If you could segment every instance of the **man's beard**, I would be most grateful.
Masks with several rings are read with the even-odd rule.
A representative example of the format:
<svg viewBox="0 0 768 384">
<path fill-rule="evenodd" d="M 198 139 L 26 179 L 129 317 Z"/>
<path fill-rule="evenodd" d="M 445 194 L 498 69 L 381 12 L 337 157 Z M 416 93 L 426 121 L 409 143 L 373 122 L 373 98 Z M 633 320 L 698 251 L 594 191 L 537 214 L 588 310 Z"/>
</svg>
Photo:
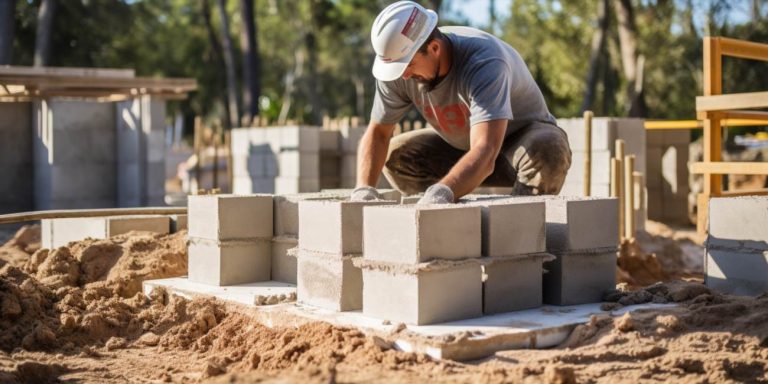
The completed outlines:
<svg viewBox="0 0 768 384">
<path fill-rule="evenodd" d="M 438 59 L 437 66 L 435 69 L 434 77 L 429 80 L 421 78 L 416 79 L 418 91 L 422 93 L 427 93 L 432 91 L 440 82 L 444 78 L 440 76 L 440 62 Z"/>
</svg>

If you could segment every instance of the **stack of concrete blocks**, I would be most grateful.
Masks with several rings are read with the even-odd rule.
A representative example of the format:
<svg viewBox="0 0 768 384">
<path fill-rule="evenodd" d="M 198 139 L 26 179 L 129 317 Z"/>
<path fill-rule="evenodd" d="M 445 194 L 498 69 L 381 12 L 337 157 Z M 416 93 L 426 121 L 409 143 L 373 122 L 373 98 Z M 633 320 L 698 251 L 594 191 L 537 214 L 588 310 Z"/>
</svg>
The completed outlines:
<svg viewBox="0 0 768 384">
<path fill-rule="evenodd" d="M 299 245 L 297 255 L 297 300 L 302 303 L 335 311 L 343 311 L 358 310 L 362 308 L 362 274 L 360 268 L 353 265 L 353 260 L 360 257 L 363 251 L 363 208 L 372 205 L 396 204 L 396 201 L 374 201 L 360 202 L 324 200 L 307 200 L 299 202 Z"/>
<path fill-rule="evenodd" d="M 711 198 L 709 204 L 709 231 L 706 243 L 706 261 L 705 265 L 706 285 L 714 290 L 728 294 L 753 296 L 763 294 L 768 290 L 768 219 L 768 196 L 746 196 L 729 198 Z"/>
<path fill-rule="evenodd" d="M 34 193 L 35 209 L 40 210 L 72 208 L 96 208 L 113 207 L 116 202 L 116 191 L 117 183 L 115 150 L 116 146 L 115 125 L 115 109 L 113 104 L 93 101 L 54 98 L 34 101 L 33 114 L 34 136 L 33 140 L 34 164 Z"/>
<path fill-rule="evenodd" d="M 306 200 L 339 200 L 349 198 L 352 190 L 333 189 L 335 190 L 327 190 L 317 193 L 310 193 L 279 195 L 274 195 L 274 210 L 273 214 L 274 234 L 272 241 L 272 280 L 294 284 L 297 284 L 297 268 L 296 257 L 290 254 L 290 250 L 298 246 L 299 222 L 299 202 Z M 400 201 L 400 194 L 394 190 L 380 190 L 383 199 L 389 201 Z"/>
<path fill-rule="evenodd" d="M 171 227 L 171 220 L 168 216 L 160 215 L 144 215 L 140 216 L 120 216 L 73 218 L 41 219 L 41 242 L 43 248 L 52 249 L 64 246 L 73 241 L 79 241 L 87 238 L 98 239 L 104 239 L 134 231 L 152 232 L 160 234 L 167 234 L 173 231 Z"/>
<path fill-rule="evenodd" d="M 451 205 L 447 206 L 394 205 L 381 207 L 365 207 L 364 224 L 363 259 L 358 263 L 363 269 L 363 314 L 374 318 L 417 325 L 430 324 L 482 316 L 482 279 L 479 261 L 482 246 L 481 223 L 481 208 L 476 206 Z"/>
<path fill-rule="evenodd" d="M 690 130 L 652 130 L 647 132 L 646 163 L 646 168 L 648 172 L 646 176 L 648 215 L 648 219 L 670 223 L 688 223 L 688 196 L 690 192 L 688 165 L 690 137 Z"/>
<path fill-rule="evenodd" d="M 339 132 L 322 130 L 318 127 L 295 126 L 263 128 L 237 128 L 232 130 L 233 178 L 233 192 L 238 194 L 261 193 L 287 194 L 317 192 L 325 188 L 338 188 L 340 181 L 340 169 L 338 152 L 341 144 Z"/>
<path fill-rule="evenodd" d="M 475 197 L 462 199 L 464 204 L 481 206 L 482 212 L 483 297 L 483 314 L 493 314 L 540 307 L 542 303 L 542 286 L 543 262 L 553 260 L 552 256 L 546 253 L 546 240 L 545 201 L 521 197 L 512 198 L 506 197 Z"/>
<path fill-rule="evenodd" d="M 340 188 L 354 188 L 356 183 L 357 157 L 357 147 L 366 129 L 365 126 L 348 126 L 341 126 L 340 132 L 341 136 L 340 138 L 341 142 L 340 149 L 341 156 L 340 161 Z"/>
<path fill-rule="evenodd" d="M 7 102 L 0 104 L 0 152 L 0 162 L 3 168 L 3 175 L 0 179 L 0 214 L 23 211 L 34 211 L 33 160 L 32 120 L 32 106 L 30 102 Z"/>
<path fill-rule="evenodd" d="M 164 205 L 165 189 L 165 145 L 164 141 L 165 127 L 165 102 L 149 96 L 140 97 L 119 102 L 115 104 L 116 150 L 117 184 L 116 201 L 118 207 L 157 206 Z"/>
<path fill-rule="evenodd" d="M 280 130 L 263 128 L 237 128 L 231 130 L 231 147 L 233 167 L 233 193 L 242 195 L 254 193 L 275 193 L 275 178 L 279 174 L 278 161 L 278 155 L 280 151 Z"/>
<path fill-rule="evenodd" d="M 552 196 L 543 198 L 546 204 L 546 245 L 548 253 L 555 255 L 555 260 L 543 264 L 546 271 L 543 284 L 544 303 L 556 305 L 571 305 L 600 302 L 607 291 L 615 288 L 615 279 L 619 239 L 617 230 L 618 214 L 618 198 L 597 198 Z"/>
<path fill-rule="evenodd" d="M 615 141 L 621 138 L 625 143 L 625 155 L 635 155 L 635 170 L 646 175 L 646 133 L 643 119 L 612 118 L 594 118 L 592 121 L 591 196 L 600 197 L 610 197 L 610 176 L 611 158 L 615 157 Z M 572 159 L 571 166 L 560 194 L 566 196 L 584 196 L 584 191 L 586 147 L 584 119 L 580 118 L 560 119 L 556 122 L 567 134 L 572 153 Z M 639 230 L 645 228 L 646 207 L 642 204 L 636 204 L 635 216 L 636 220 L 635 227 Z M 635 195 L 635 201 L 639 201 L 639 190 Z"/>
<path fill-rule="evenodd" d="M 271 242 L 273 235 L 273 197 L 269 195 L 251 195 L 247 196 L 225 195 L 195 195 L 188 198 L 188 266 L 188 277 L 190 281 L 209 285 L 220 286 L 269 281 L 271 276 Z"/>
</svg>

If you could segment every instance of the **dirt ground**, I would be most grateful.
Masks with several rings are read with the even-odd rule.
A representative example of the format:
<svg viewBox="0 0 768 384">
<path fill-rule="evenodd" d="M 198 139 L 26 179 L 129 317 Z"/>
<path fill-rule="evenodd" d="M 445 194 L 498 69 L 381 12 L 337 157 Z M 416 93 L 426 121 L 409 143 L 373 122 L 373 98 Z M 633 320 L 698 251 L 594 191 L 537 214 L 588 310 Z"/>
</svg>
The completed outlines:
<svg viewBox="0 0 768 384">
<path fill-rule="evenodd" d="M 141 280 L 182 275 L 186 270 L 185 232 L 163 236 L 137 232 L 107 240 L 85 240 L 54 250 L 39 249 L 39 228 L 24 227 L 0 249 L 0 382 L 210 382 L 223 383 L 268 382 L 523 382 L 532 383 L 603 382 L 768 382 L 768 295 L 748 299 L 711 293 L 701 282 L 702 241 L 689 230 L 677 230 L 649 221 L 649 233 L 640 235 L 635 243 L 624 245 L 619 262 L 619 289 L 607 295 L 604 310 L 642 302 L 679 302 L 679 306 L 637 312 L 621 317 L 593 316 L 588 324 L 578 326 L 563 344 L 552 349 L 503 351 L 483 360 L 466 363 L 434 361 L 423 355 L 395 351 L 385 338 L 364 335 L 358 330 L 335 327 L 325 323 L 310 323 L 299 327 L 269 328 L 255 321 L 250 309 L 213 300 L 188 300 L 158 291 L 148 298 L 140 292 Z"/>
</svg>

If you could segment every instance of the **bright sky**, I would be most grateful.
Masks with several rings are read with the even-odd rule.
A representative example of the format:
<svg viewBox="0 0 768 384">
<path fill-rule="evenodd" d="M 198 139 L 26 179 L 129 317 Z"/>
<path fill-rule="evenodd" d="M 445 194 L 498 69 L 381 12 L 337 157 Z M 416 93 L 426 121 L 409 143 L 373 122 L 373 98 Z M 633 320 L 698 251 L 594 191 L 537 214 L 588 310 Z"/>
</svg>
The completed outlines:
<svg viewBox="0 0 768 384">
<path fill-rule="evenodd" d="M 468 19 L 470 25 L 477 27 L 485 27 L 488 25 L 490 16 L 490 6 L 491 0 L 447 0 L 444 12 L 452 17 Z M 728 16 L 730 23 L 737 24 L 748 21 L 751 16 L 751 0 L 733 0 L 728 5 L 730 9 Z M 703 25 L 706 18 L 706 10 L 712 0 L 694 0 L 695 12 L 695 23 L 700 27 Z M 511 5 L 513 0 L 496 0 L 495 5 L 497 20 L 502 20 L 509 16 Z M 763 5 L 763 14 L 767 11 Z M 683 0 L 675 0 L 679 3 Z"/>
</svg>

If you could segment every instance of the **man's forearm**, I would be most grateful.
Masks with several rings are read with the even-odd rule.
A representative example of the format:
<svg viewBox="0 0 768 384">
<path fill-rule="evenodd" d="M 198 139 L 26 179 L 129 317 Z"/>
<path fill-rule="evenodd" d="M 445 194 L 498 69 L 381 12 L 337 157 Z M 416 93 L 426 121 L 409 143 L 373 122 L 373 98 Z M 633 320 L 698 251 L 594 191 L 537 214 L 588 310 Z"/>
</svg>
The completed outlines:
<svg viewBox="0 0 768 384">
<path fill-rule="evenodd" d="M 372 125 L 366 131 L 362 137 L 358 146 L 357 157 L 357 186 L 376 186 L 385 163 L 391 134 L 394 127 L 379 125 Z"/>
<path fill-rule="evenodd" d="M 495 161 L 495 153 L 478 148 L 469 151 L 456 163 L 448 173 L 440 182 L 451 188 L 456 199 L 471 192 L 476 188 L 493 172 L 493 168 Z"/>
</svg>

